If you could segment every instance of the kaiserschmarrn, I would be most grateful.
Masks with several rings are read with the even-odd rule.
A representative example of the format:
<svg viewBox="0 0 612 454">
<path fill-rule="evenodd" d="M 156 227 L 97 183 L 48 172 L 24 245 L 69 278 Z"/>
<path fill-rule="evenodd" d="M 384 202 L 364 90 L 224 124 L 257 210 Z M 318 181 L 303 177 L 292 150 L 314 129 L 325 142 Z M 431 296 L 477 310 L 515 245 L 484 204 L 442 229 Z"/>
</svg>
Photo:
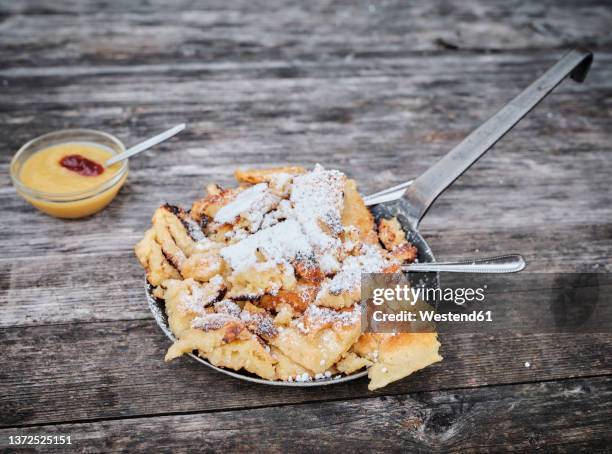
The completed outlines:
<svg viewBox="0 0 612 454">
<path fill-rule="evenodd" d="M 417 250 L 409 241 L 396 218 L 383 220 L 377 224 L 357 191 L 356 184 L 339 171 L 325 169 L 318 165 L 311 171 L 298 167 L 235 171 L 239 186 L 230 190 L 209 184 L 206 196 L 194 202 L 189 211 L 166 204 L 155 210 L 151 227 L 134 249 L 157 298 L 164 298 L 169 325 L 177 340 L 167 351 L 166 361 L 193 351 L 216 366 L 249 372 L 269 380 L 306 381 L 345 375 L 367 368 L 371 389 L 379 388 L 440 360 L 436 333 L 361 334 L 360 287 L 361 273 L 391 273 L 399 271 L 401 264 L 415 261 Z"/>
</svg>

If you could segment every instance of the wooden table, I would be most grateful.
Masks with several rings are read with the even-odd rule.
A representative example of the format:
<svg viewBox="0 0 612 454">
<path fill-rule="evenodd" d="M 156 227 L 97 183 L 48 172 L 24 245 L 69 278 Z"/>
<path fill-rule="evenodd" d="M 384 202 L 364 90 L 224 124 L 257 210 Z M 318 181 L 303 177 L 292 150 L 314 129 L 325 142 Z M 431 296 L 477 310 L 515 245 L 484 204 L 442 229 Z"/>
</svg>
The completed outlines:
<svg viewBox="0 0 612 454">
<path fill-rule="evenodd" d="M 233 168 L 292 163 L 311 166 L 318 162 L 348 172 L 367 194 L 418 175 L 575 44 L 587 45 L 597 57 L 585 84 L 565 83 L 438 200 L 421 227 L 439 260 L 509 252 L 522 252 L 529 264 L 528 272 L 612 271 L 611 131 L 612 127 L 612 8 L 608 1 L 489 1 L 363 2 L 214 0 L 210 1 L 36 1 L 0 3 L 0 204 L 0 348 L 0 450 L 9 450 L 8 435 L 72 435 L 72 448 L 81 451 L 196 451 L 393 450 L 606 450 L 611 444 L 612 338 L 611 334 L 442 335 L 444 361 L 376 392 L 367 392 L 366 380 L 316 389 L 271 388 L 230 379 L 185 358 L 166 364 L 162 357 L 169 343 L 153 321 L 144 299 L 141 270 L 131 250 L 148 225 L 153 209 L 166 200 L 187 207 L 209 181 L 231 184 Z M 43 216 L 21 200 L 10 186 L 9 161 L 21 144 L 42 133 L 72 126 L 110 131 L 130 145 L 184 120 L 190 127 L 177 138 L 132 160 L 129 181 L 109 208 L 88 220 L 64 221 Z M 33 449 L 66 451 L 66 446 L 29 446 Z"/>
</svg>

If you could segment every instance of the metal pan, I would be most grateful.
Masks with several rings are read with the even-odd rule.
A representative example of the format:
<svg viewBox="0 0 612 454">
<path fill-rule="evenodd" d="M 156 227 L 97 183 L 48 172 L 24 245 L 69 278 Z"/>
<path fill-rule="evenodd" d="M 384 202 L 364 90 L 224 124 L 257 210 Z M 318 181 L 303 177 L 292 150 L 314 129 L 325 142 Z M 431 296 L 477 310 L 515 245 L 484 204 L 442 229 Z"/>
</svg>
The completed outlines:
<svg viewBox="0 0 612 454">
<path fill-rule="evenodd" d="M 569 75 L 578 82 L 583 82 L 590 67 L 593 57 L 591 53 L 585 50 L 577 49 L 570 52 L 525 90 L 467 137 L 445 156 L 409 185 L 402 198 L 372 207 L 372 212 L 377 220 L 396 216 L 407 234 L 409 241 L 417 247 L 419 262 L 435 262 L 435 258 L 430 247 L 417 228 L 420 222 L 438 196 L 460 176 L 513 127 L 563 80 Z M 197 355 L 189 354 L 195 360 L 221 373 L 250 382 L 276 386 L 305 387 L 319 386 L 347 382 L 367 375 L 367 371 L 361 371 L 350 375 L 303 382 L 290 382 L 266 380 L 244 371 L 237 372 L 217 367 Z M 169 328 L 164 301 L 153 297 L 152 288 L 145 279 L 145 286 L 148 303 L 157 323 L 169 339 L 176 340 Z M 439 273 L 428 273 L 423 275 L 428 285 L 437 285 L 439 281 Z"/>
</svg>

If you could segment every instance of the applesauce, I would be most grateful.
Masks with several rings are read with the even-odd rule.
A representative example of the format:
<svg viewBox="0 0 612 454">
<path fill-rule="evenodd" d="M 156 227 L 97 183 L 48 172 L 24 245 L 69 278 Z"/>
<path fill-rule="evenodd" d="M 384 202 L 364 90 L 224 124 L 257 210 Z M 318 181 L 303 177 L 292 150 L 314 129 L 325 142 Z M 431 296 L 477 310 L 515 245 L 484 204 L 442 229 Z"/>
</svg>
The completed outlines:
<svg viewBox="0 0 612 454">
<path fill-rule="evenodd" d="M 87 130 L 66 130 L 47 134 L 27 143 L 15 156 L 11 165 L 11 173 L 17 192 L 31 204 L 42 211 L 53 216 L 65 218 L 79 218 L 98 212 L 111 202 L 121 187 L 127 176 L 127 161 L 123 161 L 104 168 L 104 162 L 115 155 L 124 151 L 124 146 L 115 137 L 97 131 Z"/>
</svg>

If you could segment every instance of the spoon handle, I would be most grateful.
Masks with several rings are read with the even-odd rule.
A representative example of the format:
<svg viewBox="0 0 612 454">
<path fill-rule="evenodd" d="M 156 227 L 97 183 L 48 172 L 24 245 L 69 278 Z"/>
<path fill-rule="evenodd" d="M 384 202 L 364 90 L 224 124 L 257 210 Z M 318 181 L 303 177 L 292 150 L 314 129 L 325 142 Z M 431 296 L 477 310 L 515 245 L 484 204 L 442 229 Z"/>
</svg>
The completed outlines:
<svg viewBox="0 0 612 454">
<path fill-rule="evenodd" d="M 526 263 L 522 256 L 518 254 L 511 254 L 501 256 L 454 262 L 415 263 L 403 266 L 402 270 L 406 272 L 449 272 L 472 273 L 511 273 L 520 271 L 525 268 Z"/>
<path fill-rule="evenodd" d="M 172 137 L 181 131 L 185 129 L 186 125 L 182 123 L 166 131 L 148 139 L 130 148 L 124 152 L 119 154 L 108 160 L 103 165 L 107 167 L 148 149 Z"/>
</svg>

